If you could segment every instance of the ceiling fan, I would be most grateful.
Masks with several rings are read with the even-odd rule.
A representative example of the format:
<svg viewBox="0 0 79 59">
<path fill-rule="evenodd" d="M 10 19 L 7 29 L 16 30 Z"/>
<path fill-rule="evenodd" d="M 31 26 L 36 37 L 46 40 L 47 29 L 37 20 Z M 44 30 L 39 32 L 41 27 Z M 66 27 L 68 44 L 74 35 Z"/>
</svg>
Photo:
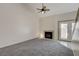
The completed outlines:
<svg viewBox="0 0 79 59">
<path fill-rule="evenodd" d="M 40 11 L 38 12 L 43 14 L 47 12 L 48 11 L 50 11 L 50 9 L 47 9 L 45 5 L 42 3 L 42 8 L 38 8 L 36 9 Z"/>
</svg>

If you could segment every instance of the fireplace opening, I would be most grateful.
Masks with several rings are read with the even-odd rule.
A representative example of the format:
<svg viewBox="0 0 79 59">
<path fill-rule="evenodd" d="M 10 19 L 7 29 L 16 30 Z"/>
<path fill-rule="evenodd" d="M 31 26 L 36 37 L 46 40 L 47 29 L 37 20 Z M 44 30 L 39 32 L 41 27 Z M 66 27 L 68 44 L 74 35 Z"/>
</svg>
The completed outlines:
<svg viewBox="0 0 79 59">
<path fill-rule="evenodd" d="M 52 35 L 53 32 L 50 32 L 46 31 L 45 34 L 45 38 L 52 39 L 53 38 Z"/>
</svg>

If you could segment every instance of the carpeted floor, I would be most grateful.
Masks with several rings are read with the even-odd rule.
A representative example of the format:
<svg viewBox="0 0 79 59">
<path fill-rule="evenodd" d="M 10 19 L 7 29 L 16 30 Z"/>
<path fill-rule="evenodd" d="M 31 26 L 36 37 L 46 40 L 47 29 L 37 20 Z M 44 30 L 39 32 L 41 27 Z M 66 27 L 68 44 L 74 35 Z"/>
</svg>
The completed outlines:
<svg viewBox="0 0 79 59">
<path fill-rule="evenodd" d="M 17 44 L 3 48 L 0 48 L 0 56 L 73 56 L 73 51 L 72 50 L 68 48 L 53 40 L 48 39 L 50 40 L 44 39 L 34 39 L 32 40 L 31 40 Z"/>
</svg>

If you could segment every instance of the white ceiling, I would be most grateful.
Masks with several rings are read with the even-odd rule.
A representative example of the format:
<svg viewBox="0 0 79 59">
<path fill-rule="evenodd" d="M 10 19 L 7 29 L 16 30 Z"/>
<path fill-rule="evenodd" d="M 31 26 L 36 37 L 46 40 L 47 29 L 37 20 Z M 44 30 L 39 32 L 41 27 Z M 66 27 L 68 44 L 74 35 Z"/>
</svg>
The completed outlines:
<svg viewBox="0 0 79 59">
<path fill-rule="evenodd" d="M 53 15 L 65 13 L 74 11 L 78 11 L 77 10 L 79 6 L 79 3 L 47 3 L 43 4 L 46 5 L 48 9 L 49 7 L 50 11 L 48 11 L 48 12 L 44 14 L 38 13 L 39 11 L 35 8 L 41 8 L 41 6 L 42 8 L 41 3 L 30 3 L 28 4 L 33 11 L 39 16 L 42 17 Z"/>
</svg>

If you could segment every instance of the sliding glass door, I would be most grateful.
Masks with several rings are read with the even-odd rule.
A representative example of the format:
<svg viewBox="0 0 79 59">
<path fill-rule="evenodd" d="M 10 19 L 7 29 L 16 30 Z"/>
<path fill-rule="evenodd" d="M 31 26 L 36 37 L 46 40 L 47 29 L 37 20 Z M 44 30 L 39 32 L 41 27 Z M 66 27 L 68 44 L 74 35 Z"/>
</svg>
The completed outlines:
<svg viewBox="0 0 79 59">
<path fill-rule="evenodd" d="M 58 24 L 58 32 L 59 40 L 63 40 L 70 41 L 72 40 L 72 36 L 74 25 L 74 21 L 59 21 Z"/>
</svg>

